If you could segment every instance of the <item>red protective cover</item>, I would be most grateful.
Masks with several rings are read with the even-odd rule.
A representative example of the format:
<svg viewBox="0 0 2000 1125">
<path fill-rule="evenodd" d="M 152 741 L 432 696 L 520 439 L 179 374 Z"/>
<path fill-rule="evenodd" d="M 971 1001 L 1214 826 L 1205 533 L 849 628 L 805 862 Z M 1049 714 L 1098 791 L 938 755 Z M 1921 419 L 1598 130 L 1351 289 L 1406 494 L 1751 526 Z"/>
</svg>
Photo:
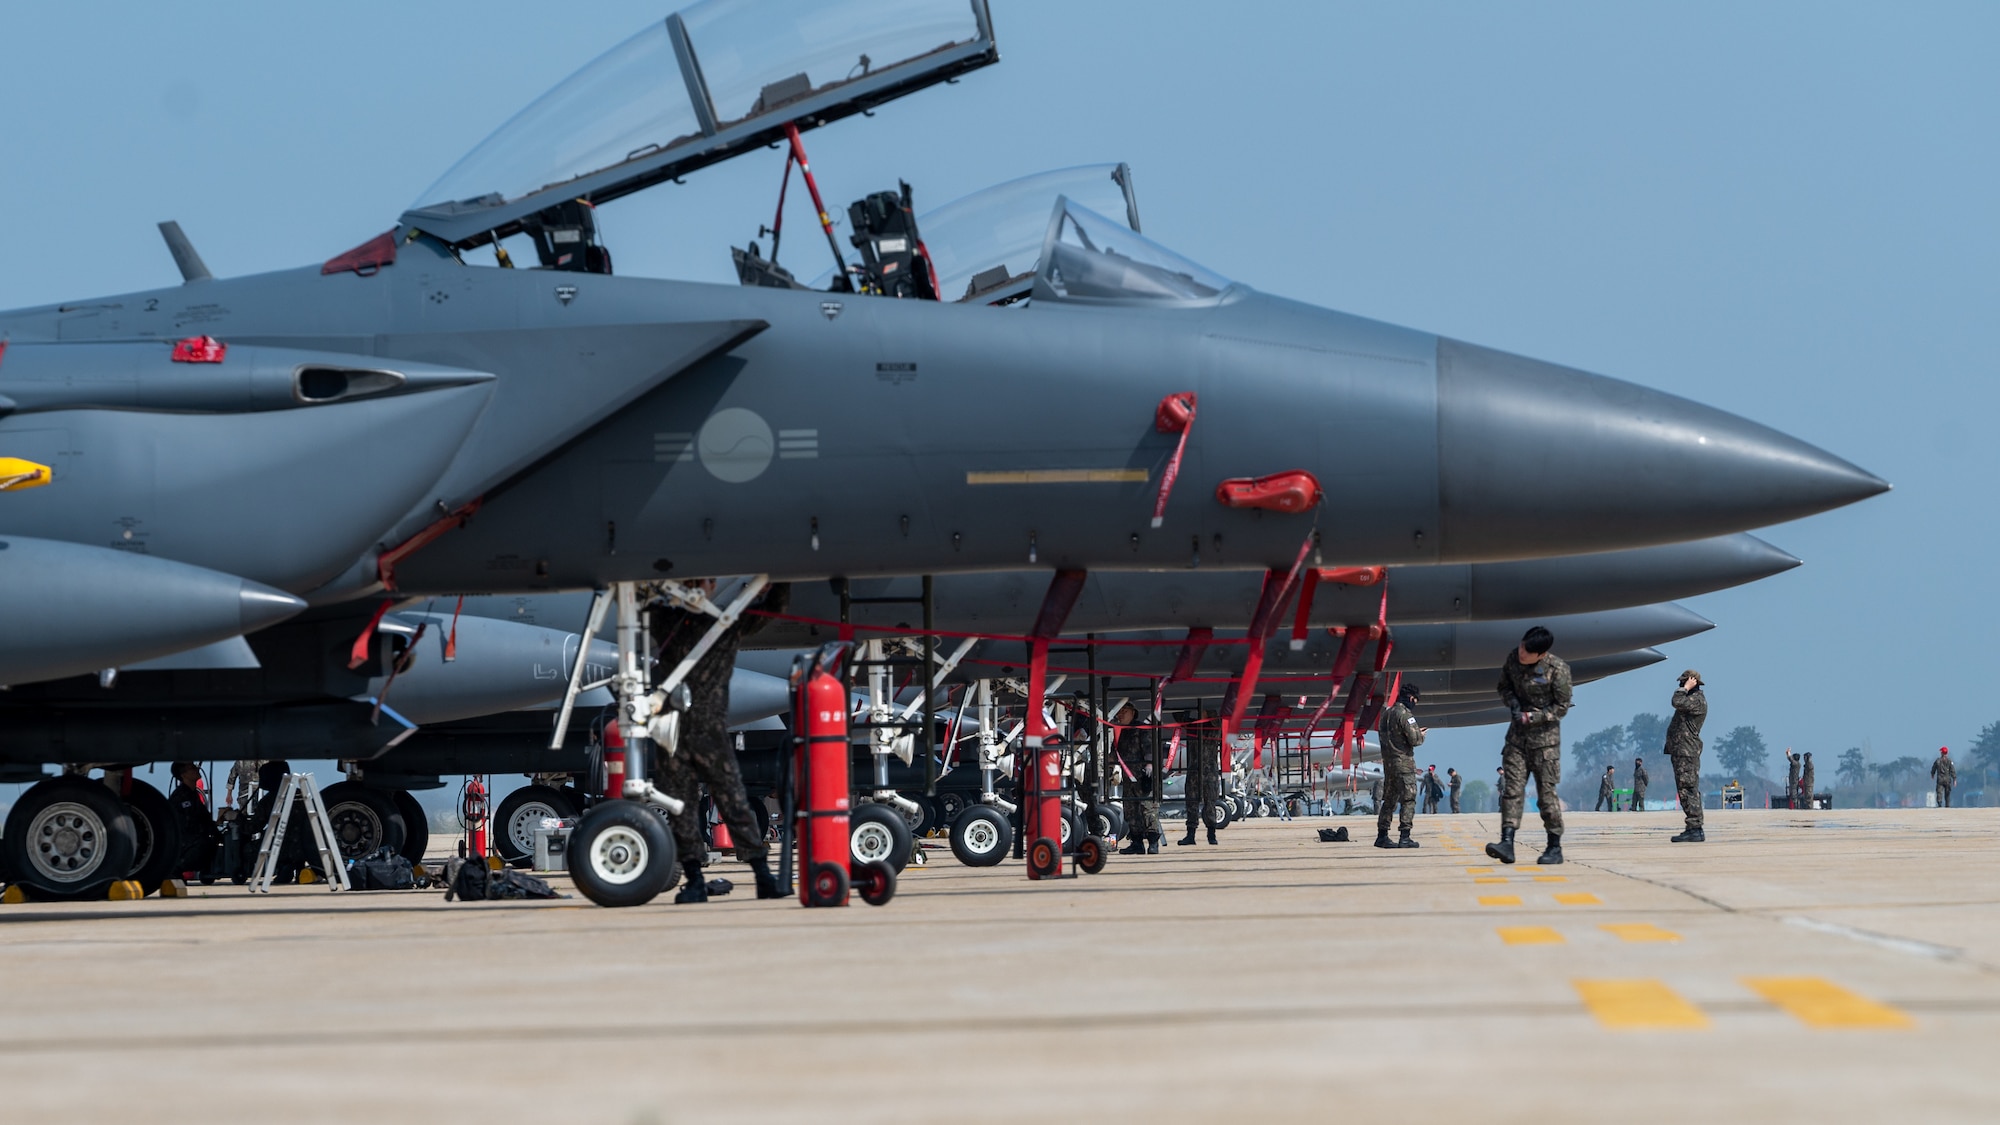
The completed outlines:
<svg viewBox="0 0 2000 1125">
<path fill-rule="evenodd" d="M 1324 493 L 1313 473 L 1302 470 L 1294 470 L 1257 478 L 1234 478 L 1222 481 L 1215 494 L 1219 502 L 1233 508 L 1253 508 L 1291 514 L 1304 511 L 1320 503 Z"/>
<path fill-rule="evenodd" d="M 850 765 L 847 726 L 847 694 L 839 678 L 815 666 L 803 690 L 803 737 L 798 740 L 794 768 L 797 787 L 797 858 L 801 904 L 810 905 L 811 866 L 817 862 L 833 863 L 845 870 L 850 866 Z"/>
<path fill-rule="evenodd" d="M 322 275 L 329 275 L 344 272 L 354 272 L 361 276 L 371 276 L 384 266 L 393 264 L 398 253 L 393 230 L 384 233 L 354 248 L 327 261 L 322 267 Z"/>
<path fill-rule="evenodd" d="M 207 335 L 185 338 L 175 342 L 171 356 L 172 363 L 222 363 L 228 346 Z"/>
</svg>

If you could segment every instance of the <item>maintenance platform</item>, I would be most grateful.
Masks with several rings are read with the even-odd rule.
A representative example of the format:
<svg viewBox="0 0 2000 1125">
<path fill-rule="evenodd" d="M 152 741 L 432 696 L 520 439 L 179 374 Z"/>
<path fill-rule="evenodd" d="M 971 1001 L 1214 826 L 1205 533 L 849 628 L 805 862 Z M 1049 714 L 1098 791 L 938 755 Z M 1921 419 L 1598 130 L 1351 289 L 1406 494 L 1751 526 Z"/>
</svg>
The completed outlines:
<svg viewBox="0 0 2000 1125">
<path fill-rule="evenodd" d="M 2000 1027 L 2000 809 L 1710 813 L 1707 844 L 1671 845 L 1678 814 L 1569 814 L 1563 867 L 1499 866 L 1480 852 L 1498 830 L 1494 814 L 1418 818 L 1419 851 L 1379 851 L 1363 818 L 1241 821 L 1207 844 L 1114 859 L 1098 878 L 1030 883 L 1017 863 L 966 869 L 936 844 L 886 909 L 813 910 L 750 899 L 747 868 L 717 864 L 739 890 L 707 905 L 599 909 L 584 901 L 456 904 L 433 892 L 334 893 L 309 885 L 254 898 L 235 887 L 195 888 L 191 899 L 0 906 L 0 1074 L 13 1120 L 574 1122 L 1019 1120 L 1036 1111 L 1101 1120 L 1549 1120 L 1992 1121 L 2000 1078 L 1989 1057 Z M 1317 828 L 1347 825 L 1354 842 L 1320 843 Z M 1521 837 L 1527 856 L 1542 844 L 1532 816 Z"/>
</svg>

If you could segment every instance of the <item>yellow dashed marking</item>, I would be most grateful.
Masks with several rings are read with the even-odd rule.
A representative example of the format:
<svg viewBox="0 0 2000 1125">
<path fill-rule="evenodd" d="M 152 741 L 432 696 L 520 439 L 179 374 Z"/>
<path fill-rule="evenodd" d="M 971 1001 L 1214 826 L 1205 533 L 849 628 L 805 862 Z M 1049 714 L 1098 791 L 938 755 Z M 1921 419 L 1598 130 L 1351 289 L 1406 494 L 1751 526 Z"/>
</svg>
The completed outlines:
<svg viewBox="0 0 2000 1125">
<path fill-rule="evenodd" d="M 1559 932 L 1549 927 L 1501 927 L 1496 931 L 1505 945 L 1563 944 L 1565 940 Z"/>
<path fill-rule="evenodd" d="M 1557 876 L 1539 875 L 1534 877 L 1534 881 L 1538 883 L 1560 883 L 1567 882 L 1567 876 Z"/>
<path fill-rule="evenodd" d="M 1474 884 L 1505 884 L 1509 881 L 1503 877 L 1480 877 L 1474 879 Z"/>
<path fill-rule="evenodd" d="M 1809 1027 L 1828 1029 L 1909 1029 L 1915 1025 L 1910 1017 L 1896 1009 L 1861 996 L 1818 977 L 1776 977 L 1772 978 L 1744 978 L 1743 984 Z"/>
<path fill-rule="evenodd" d="M 1707 1028 L 1708 1020 L 1702 1012 L 1662 982 L 1654 979 L 1619 979 L 1615 980 L 1576 980 L 1571 983 L 1587 1007 L 1602 1026 L 1615 1030 L 1682 1030 Z"/>
<path fill-rule="evenodd" d="M 1683 939 L 1678 933 L 1666 930 L 1649 923 L 1615 923 L 1601 925 L 1600 929 L 1612 934 L 1629 943 L 1678 942 Z"/>
<path fill-rule="evenodd" d="M 1479 903 L 1483 906 L 1521 906 L 1521 898 L 1517 895 L 1485 895 L 1478 898 Z"/>
<path fill-rule="evenodd" d="M 1469 867 L 1465 869 L 1467 874 L 1476 876 L 1487 875 L 1491 875 L 1495 869 L 1491 867 Z"/>
<path fill-rule="evenodd" d="M 1594 905 L 1601 904 L 1601 900 L 1595 895 L 1585 892 L 1577 892 L 1573 893 L 1560 893 L 1553 896 L 1559 904 L 1568 905 Z"/>
</svg>

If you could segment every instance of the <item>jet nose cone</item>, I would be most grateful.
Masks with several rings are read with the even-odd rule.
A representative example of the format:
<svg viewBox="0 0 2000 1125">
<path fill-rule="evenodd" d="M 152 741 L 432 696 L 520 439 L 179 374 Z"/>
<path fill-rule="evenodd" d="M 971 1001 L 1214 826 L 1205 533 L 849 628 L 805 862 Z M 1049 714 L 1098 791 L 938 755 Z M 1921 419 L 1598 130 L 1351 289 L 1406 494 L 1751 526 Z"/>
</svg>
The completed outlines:
<svg viewBox="0 0 2000 1125">
<path fill-rule="evenodd" d="M 1732 414 L 1637 385 L 1441 338 L 1438 343 L 1439 449 L 1443 552 L 1450 559 L 1499 558 L 1612 549 L 1720 535 L 1798 518 L 1858 501 L 1887 490 L 1887 482 L 1816 447 Z"/>
<path fill-rule="evenodd" d="M 243 633 L 249 633 L 292 617 L 306 608 L 308 604 L 304 600 L 286 592 L 248 580 L 242 580 L 239 594 L 239 618 Z"/>
</svg>

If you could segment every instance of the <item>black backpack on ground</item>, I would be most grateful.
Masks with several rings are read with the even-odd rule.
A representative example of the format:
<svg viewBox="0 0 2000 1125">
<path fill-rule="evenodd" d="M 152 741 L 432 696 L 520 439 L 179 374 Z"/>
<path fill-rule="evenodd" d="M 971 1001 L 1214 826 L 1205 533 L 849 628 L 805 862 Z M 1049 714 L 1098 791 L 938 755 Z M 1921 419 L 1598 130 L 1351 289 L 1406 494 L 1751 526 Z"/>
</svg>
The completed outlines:
<svg viewBox="0 0 2000 1125">
<path fill-rule="evenodd" d="M 415 887 L 414 867 L 409 860 L 389 848 L 385 847 L 351 861 L 348 868 L 348 877 L 352 890 L 403 890 Z"/>
<path fill-rule="evenodd" d="M 545 880 L 506 867 L 495 872 L 478 860 L 455 859 L 448 862 L 446 900 L 480 901 L 520 899 L 552 899 L 565 897 L 554 890 Z"/>
</svg>

